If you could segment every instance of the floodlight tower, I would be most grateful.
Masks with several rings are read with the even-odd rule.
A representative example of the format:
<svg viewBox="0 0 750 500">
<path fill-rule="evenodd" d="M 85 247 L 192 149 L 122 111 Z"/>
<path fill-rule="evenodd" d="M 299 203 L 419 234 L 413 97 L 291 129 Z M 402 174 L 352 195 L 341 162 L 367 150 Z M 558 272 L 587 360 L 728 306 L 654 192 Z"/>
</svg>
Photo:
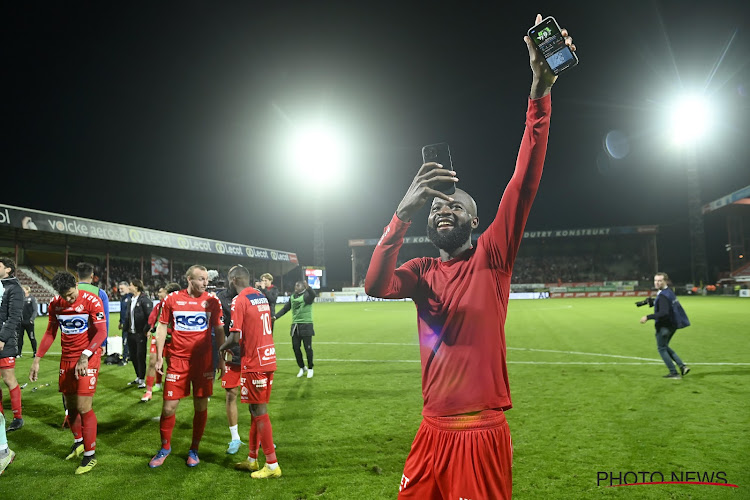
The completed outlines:
<svg viewBox="0 0 750 500">
<path fill-rule="evenodd" d="M 704 227 L 700 189 L 700 183 L 697 165 L 696 143 L 705 133 L 709 129 L 711 117 L 708 104 L 702 96 L 687 95 L 682 97 L 675 105 L 675 112 L 673 116 L 673 138 L 676 144 L 681 146 L 685 161 L 688 190 L 689 225 L 691 256 L 691 278 L 693 283 L 700 284 L 705 284 L 708 278 Z"/>
</svg>

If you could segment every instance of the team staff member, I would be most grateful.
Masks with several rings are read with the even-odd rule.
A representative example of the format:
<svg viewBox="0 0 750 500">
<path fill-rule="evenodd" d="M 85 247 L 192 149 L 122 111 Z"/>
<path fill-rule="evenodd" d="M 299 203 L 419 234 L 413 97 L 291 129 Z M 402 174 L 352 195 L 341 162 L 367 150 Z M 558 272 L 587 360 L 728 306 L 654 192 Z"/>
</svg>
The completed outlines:
<svg viewBox="0 0 750 500">
<path fill-rule="evenodd" d="M 528 49 L 533 76 L 524 132 L 514 174 L 505 190 L 495 218 L 473 248 L 470 232 L 478 227 L 477 207 L 472 197 L 460 189 L 450 196 L 436 190 L 436 182 L 457 182 L 456 174 L 435 163 L 422 164 L 374 251 L 364 285 L 369 295 L 386 298 L 412 298 L 416 304 L 422 371 L 423 419 L 406 462 L 399 490 L 400 499 L 463 498 L 508 499 L 512 493 L 512 451 L 510 434 L 504 413 L 511 405 L 506 363 L 505 324 L 512 269 L 532 203 L 540 182 L 547 145 L 550 115 L 550 90 L 556 79 L 528 37 L 524 37 Z M 439 251 L 440 257 L 412 259 L 396 269 L 397 256 L 412 218 L 428 200 L 432 200 L 427 223 L 428 235 Z M 562 30 L 566 44 L 575 49 L 566 30 Z"/>
<path fill-rule="evenodd" d="M 21 357 L 23 352 L 24 336 L 28 335 L 32 348 L 34 357 L 36 355 L 37 343 L 35 336 L 35 320 L 38 315 L 38 303 L 36 298 L 30 294 L 31 290 L 29 286 L 24 285 L 22 288 L 25 295 L 22 316 L 22 320 L 18 330 L 18 353 L 17 357 Z"/>
<path fill-rule="evenodd" d="M 670 379 L 679 379 L 690 372 L 690 368 L 686 366 L 676 352 L 668 346 L 676 330 L 671 317 L 671 303 L 669 297 L 670 291 L 668 291 L 668 274 L 661 272 L 654 275 L 654 286 L 659 291 L 653 305 L 654 309 L 653 313 L 642 317 L 639 323 L 644 324 L 649 320 L 655 320 L 656 337 L 657 349 L 669 371 L 664 377 Z M 676 363 L 680 370 L 680 374 L 678 374 L 674 364 Z"/>
<path fill-rule="evenodd" d="M 300 369 L 297 375 L 298 379 L 307 373 L 307 378 L 313 378 L 313 359 L 312 338 L 315 334 L 313 325 L 312 314 L 312 305 L 316 296 L 314 291 L 305 281 L 297 281 L 295 285 L 294 293 L 290 296 L 290 300 L 284 306 L 276 315 L 274 319 L 278 319 L 284 315 L 290 310 L 292 311 L 292 320 L 291 333 L 293 348 L 297 363 Z M 304 363 L 300 347 L 304 343 L 308 364 L 306 369 Z"/>
<path fill-rule="evenodd" d="M 146 402 L 152 400 L 152 393 L 161 390 L 162 373 L 156 371 L 156 331 L 157 325 L 165 299 L 169 294 L 180 289 L 179 283 L 170 283 L 165 287 L 160 288 L 158 292 L 159 302 L 153 308 L 149 315 L 148 324 L 150 328 L 150 343 L 148 365 L 146 373 L 146 390 L 140 402 Z M 173 333 L 172 325 L 168 325 L 168 336 Z"/>
<path fill-rule="evenodd" d="M 4 257 L 0 259 L 0 283 L 2 287 L 2 295 L 0 299 L 0 376 L 10 392 L 11 407 L 13 412 L 13 420 L 7 427 L 7 431 L 14 431 L 22 428 L 24 423 L 22 416 L 22 402 L 21 391 L 15 373 L 15 367 L 16 357 L 20 352 L 17 347 L 17 334 L 22 318 L 24 303 L 24 293 L 18 280 L 15 276 L 16 264 L 12 259 Z M 0 412 L 3 412 L 2 399 L 2 390 L 0 390 Z"/>
<path fill-rule="evenodd" d="M 265 295 L 268 300 L 272 318 L 275 314 L 276 310 L 276 304 L 279 293 L 278 289 L 273 284 L 273 276 L 269 273 L 263 273 L 260 277 L 260 281 L 256 284 L 255 288 L 261 291 Z"/>
<path fill-rule="evenodd" d="M 148 321 L 149 316 L 153 308 L 153 301 L 144 293 L 145 289 L 143 282 L 136 278 L 130 281 L 129 288 L 130 297 L 127 302 L 123 332 L 127 331 L 128 337 L 129 351 L 136 376 L 135 380 L 127 384 L 132 385 L 137 384 L 140 389 L 146 389 L 146 350 L 150 327 Z"/>
<path fill-rule="evenodd" d="M 249 286 L 250 274 L 245 268 L 239 267 L 235 269 L 234 284 L 240 291 L 232 301 L 230 332 L 230 336 L 220 350 L 225 351 L 238 342 L 241 350 L 241 402 L 249 405 L 251 420 L 248 442 L 249 451 L 248 459 L 235 465 L 235 469 L 253 471 L 250 477 L 260 479 L 281 477 L 282 473 L 275 452 L 271 423 L 267 408 L 273 383 L 273 374 L 276 369 L 276 358 L 271 325 L 271 311 L 267 297 L 259 290 Z M 259 470 L 258 461 L 258 446 L 262 446 L 266 461 L 264 467 Z"/>
<path fill-rule="evenodd" d="M 98 297 L 77 287 L 75 277 L 67 272 L 59 272 L 52 278 L 52 286 L 58 294 L 50 303 L 48 325 L 30 370 L 29 378 L 33 383 L 38 377 L 40 360 L 46 353 L 52 344 L 59 328 L 62 332 L 61 339 L 62 356 L 60 363 L 59 391 L 63 393 L 69 414 L 70 427 L 74 437 L 74 442 L 65 460 L 76 458 L 83 452 L 83 456 L 80 466 L 76 469 L 75 474 L 83 474 L 90 471 L 97 463 L 95 452 L 96 447 L 97 421 L 92 405 L 98 379 L 101 359 L 101 343 L 107 337 L 105 313 Z"/>
<path fill-rule="evenodd" d="M 241 353 L 239 345 L 235 345 L 230 349 L 226 350 L 220 357 L 219 366 L 222 370 L 221 386 L 225 389 L 226 397 L 225 401 L 227 417 L 231 438 L 226 451 L 227 454 L 236 454 L 242 444 L 238 430 L 238 423 L 237 396 L 239 391 L 241 371 Z M 227 288 L 217 293 L 217 297 L 221 304 L 223 313 L 224 333 L 224 342 L 230 336 L 229 327 L 231 319 L 231 307 L 232 301 L 237 295 L 238 291 L 246 287 L 237 285 L 238 276 L 248 274 L 248 270 L 239 265 L 231 268 L 228 273 L 227 280 Z"/>
<path fill-rule="evenodd" d="M 168 365 L 163 392 L 163 403 L 160 424 L 161 448 L 148 464 L 153 468 L 161 466 L 171 451 L 171 438 L 175 423 L 175 413 L 181 399 L 190 395 L 192 384 L 194 409 L 192 441 L 186 464 L 192 468 L 200 462 L 198 454 L 200 442 L 206 426 L 208 398 L 212 395 L 214 377 L 212 329 L 223 326 L 221 306 L 217 298 L 207 293 L 208 275 L 206 267 L 194 265 L 187 270 L 186 277 L 188 284 L 186 289 L 171 293 L 165 300 L 157 329 L 157 353 L 156 370 L 161 372 L 164 360 L 165 346 L 168 324 L 173 324 L 172 338 L 166 349 L 166 358 Z"/>
<path fill-rule="evenodd" d="M 121 297 L 120 304 L 120 319 L 117 327 L 122 331 L 122 350 L 123 357 L 121 365 L 125 365 L 130 358 L 128 342 L 128 330 L 125 321 L 127 308 L 129 304 L 129 299 L 133 296 L 129 291 L 129 283 L 126 281 L 121 281 L 118 285 L 118 289 Z"/>
</svg>

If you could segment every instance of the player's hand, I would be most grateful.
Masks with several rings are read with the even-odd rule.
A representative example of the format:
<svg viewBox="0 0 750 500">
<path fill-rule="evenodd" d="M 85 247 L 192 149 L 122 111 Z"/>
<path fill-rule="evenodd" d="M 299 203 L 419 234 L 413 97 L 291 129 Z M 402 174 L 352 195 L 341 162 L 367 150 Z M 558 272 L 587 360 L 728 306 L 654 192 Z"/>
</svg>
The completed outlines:
<svg viewBox="0 0 750 500">
<path fill-rule="evenodd" d="M 1 341 L 0 342 L 0 351 L 2 351 L 4 347 L 5 343 Z"/>
<path fill-rule="evenodd" d="M 157 356 L 157 358 L 155 366 L 155 370 L 160 374 L 164 375 L 164 373 L 162 369 L 163 365 L 163 358 L 161 358 Z"/>
<path fill-rule="evenodd" d="M 648 321 L 648 317 L 647 316 L 643 316 L 640 320 L 641 325 L 642 324 L 644 324 Z"/>
<path fill-rule="evenodd" d="M 221 377 L 225 374 L 226 365 L 225 361 L 223 357 L 223 353 L 221 353 L 221 354 L 218 361 L 216 372 L 217 376 Z"/>
<path fill-rule="evenodd" d="M 450 202 L 453 198 L 435 189 L 435 185 L 442 182 L 457 182 L 456 172 L 447 169 L 435 162 L 429 162 L 422 165 L 403 198 L 398 207 L 396 213 L 398 217 L 401 221 L 408 222 L 417 211 L 423 207 L 428 200 L 438 197 Z"/>
<path fill-rule="evenodd" d="M 123 329 L 123 325 L 120 323 L 118 323 L 118 329 L 121 330 Z"/>
<path fill-rule="evenodd" d="M 84 354 L 82 354 L 79 359 L 75 367 L 75 372 L 76 380 L 87 375 L 88 362 L 89 358 Z"/>
<path fill-rule="evenodd" d="M 29 380 L 33 382 L 37 381 L 38 377 L 39 367 L 39 358 L 35 357 L 32 363 L 30 370 L 29 376 Z"/>
</svg>

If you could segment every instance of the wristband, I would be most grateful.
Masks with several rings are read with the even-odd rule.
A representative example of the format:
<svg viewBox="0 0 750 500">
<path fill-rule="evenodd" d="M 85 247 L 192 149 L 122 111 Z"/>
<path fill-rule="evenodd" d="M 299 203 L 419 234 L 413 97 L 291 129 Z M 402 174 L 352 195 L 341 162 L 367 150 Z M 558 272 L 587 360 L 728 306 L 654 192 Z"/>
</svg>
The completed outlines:
<svg viewBox="0 0 750 500">
<path fill-rule="evenodd" d="M 86 349 L 81 353 L 87 356 L 87 358 L 90 358 L 93 354 L 92 350 Z"/>
</svg>

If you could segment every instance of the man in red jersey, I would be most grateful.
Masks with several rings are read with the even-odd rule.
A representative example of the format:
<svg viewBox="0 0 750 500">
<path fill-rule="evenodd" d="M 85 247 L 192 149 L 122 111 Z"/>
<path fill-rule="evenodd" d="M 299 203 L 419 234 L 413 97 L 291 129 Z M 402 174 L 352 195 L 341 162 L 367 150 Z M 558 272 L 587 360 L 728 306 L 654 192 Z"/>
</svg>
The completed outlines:
<svg viewBox="0 0 750 500">
<path fill-rule="evenodd" d="M 151 400 L 153 392 L 161 391 L 162 373 L 156 371 L 156 333 L 157 325 L 165 299 L 172 292 L 180 290 L 179 284 L 175 283 L 168 283 L 165 287 L 161 287 L 158 291 L 159 302 L 153 308 L 148 319 L 148 323 L 151 327 L 150 332 L 151 334 L 150 347 L 146 377 L 146 390 L 140 402 L 147 402 Z M 168 334 L 171 334 L 171 327 L 168 326 Z"/>
<path fill-rule="evenodd" d="M 49 319 L 47 328 L 31 367 L 29 377 L 31 381 L 37 381 L 40 361 L 52 344 L 59 328 L 62 332 L 61 339 L 62 356 L 60 362 L 59 391 L 63 393 L 66 404 L 71 430 L 74 436 L 74 442 L 65 460 L 73 459 L 84 453 L 80 466 L 76 469 L 75 474 L 83 474 L 90 471 L 97 463 L 95 452 L 96 445 L 97 421 L 92 404 L 98 378 L 101 359 L 101 343 L 107 338 L 106 317 L 101 301 L 97 295 L 78 289 L 76 277 L 67 272 L 59 272 L 52 278 L 52 286 L 59 295 L 53 298 L 48 307 Z"/>
<path fill-rule="evenodd" d="M 194 467 L 199 463 L 198 448 L 206 425 L 208 398 L 212 395 L 214 376 L 213 360 L 212 327 L 223 326 L 221 306 L 217 298 L 207 293 L 208 275 L 206 267 L 194 265 L 187 270 L 186 277 L 188 284 L 187 289 L 171 293 L 164 301 L 157 329 L 157 350 L 156 371 L 162 372 L 165 342 L 168 323 L 173 325 L 172 338 L 166 349 L 168 368 L 165 378 L 160 429 L 162 447 L 148 464 L 153 468 L 161 466 L 171 451 L 171 437 L 175 424 L 175 415 L 180 399 L 190 395 L 192 384 L 194 409 L 192 444 L 188 453 L 187 466 Z"/>
<path fill-rule="evenodd" d="M 417 308 L 422 371 L 423 419 L 405 464 L 399 491 L 399 499 L 481 498 L 506 499 L 512 495 L 512 445 L 504 411 L 511 408 L 506 362 L 506 350 L 504 329 L 513 263 L 519 247 L 528 215 L 540 181 L 546 150 L 549 126 L 551 88 L 556 79 L 529 38 L 525 37 L 533 75 L 525 129 L 514 174 L 504 193 L 495 219 L 477 241 L 476 247 L 472 246 L 471 233 L 478 225 L 476 203 L 470 195 L 459 189 L 451 196 L 435 190 L 437 182 L 457 182 L 456 173 L 436 163 L 423 164 L 375 248 L 364 286 L 369 295 L 387 298 L 412 297 Z M 395 269 L 398 253 L 413 215 L 431 198 L 432 202 L 427 224 L 428 236 L 439 250 L 440 258 L 416 258 Z M 562 30 L 566 45 L 575 50 L 567 31 Z"/>
<path fill-rule="evenodd" d="M 249 450 L 248 459 L 235 465 L 235 469 L 252 471 L 251 478 L 278 478 L 283 474 L 278 463 L 274 447 L 271 422 L 267 411 L 273 380 L 273 374 L 276 369 L 276 359 L 272 328 L 272 314 L 268 299 L 263 292 L 250 286 L 250 273 L 245 267 L 235 267 L 233 271 L 233 283 L 240 292 L 232 299 L 230 335 L 220 349 L 223 353 L 239 342 L 241 354 L 240 394 L 242 403 L 249 403 L 251 422 L 248 443 Z M 262 446 L 266 461 L 264 467 L 260 470 L 257 462 L 259 445 Z"/>
</svg>

